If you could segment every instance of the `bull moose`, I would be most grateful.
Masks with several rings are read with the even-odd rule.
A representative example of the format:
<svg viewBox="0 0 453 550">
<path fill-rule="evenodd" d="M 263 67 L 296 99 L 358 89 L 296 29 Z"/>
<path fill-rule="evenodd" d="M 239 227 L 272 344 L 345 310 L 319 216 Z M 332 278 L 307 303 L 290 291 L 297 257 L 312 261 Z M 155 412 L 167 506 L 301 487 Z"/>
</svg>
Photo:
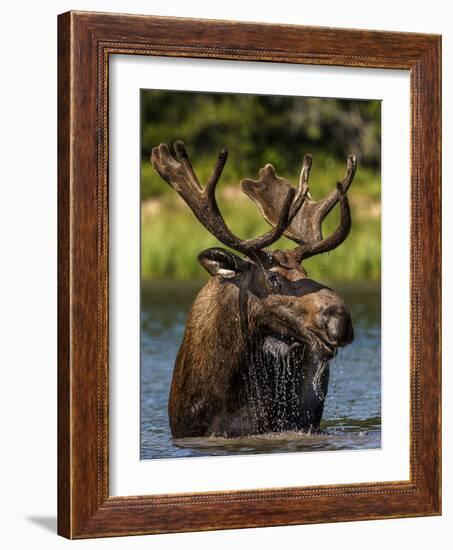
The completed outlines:
<svg viewBox="0 0 453 550">
<path fill-rule="evenodd" d="M 354 337 L 350 313 L 341 298 L 330 288 L 309 278 L 301 262 L 310 257 L 333 250 L 345 240 L 352 228 L 347 192 L 356 171 L 356 157 L 348 156 L 346 175 L 328 195 L 319 201 L 313 200 L 309 192 L 308 181 L 312 163 L 311 155 L 305 155 L 297 188 L 277 175 L 270 163 L 260 170 L 258 180 L 242 179 L 240 189 L 257 204 L 266 220 L 272 227 L 266 234 L 246 241 L 234 235 L 227 226 L 216 202 L 215 191 L 228 155 L 225 149 L 221 150 L 212 173 L 205 187 L 201 187 L 182 140 L 174 143 L 175 156 L 171 155 L 166 143 L 152 149 L 151 160 L 154 169 L 182 198 L 205 228 L 229 249 L 211 248 L 201 252 L 197 260 L 212 276 L 198 294 L 188 315 L 184 336 L 175 363 L 169 398 L 169 419 L 173 438 L 216 435 L 229 438 L 286 431 L 315 432 L 319 430 L 329 380 L 329 360 L 333 358 L 337 349 L 351 343 Z M 322 222 L 338 202 L 340 218 L 337 229 L 325 239 L 322 234 Z M 293 250 L 269 250 L 284 235 L 298 245 Z"/>
</svg>

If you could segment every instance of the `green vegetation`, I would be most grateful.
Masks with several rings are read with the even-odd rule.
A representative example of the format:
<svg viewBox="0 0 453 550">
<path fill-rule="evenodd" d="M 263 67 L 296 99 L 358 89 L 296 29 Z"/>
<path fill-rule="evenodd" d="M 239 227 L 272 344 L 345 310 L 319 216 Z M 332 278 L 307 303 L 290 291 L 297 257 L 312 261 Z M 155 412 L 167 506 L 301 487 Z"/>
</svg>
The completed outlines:
<svg viewBox="0 0 453 550">
<path fill-rule="evenodd" d="M 143 279 L 158 278 L 194 279 L 208 276 L 197 262 L 197 255 L 205 248 L 222 245 L 201 225 L 175 192 L 154 171 L 149 161 L 151 147 L 161 142 L 172 143 L 177 137 L 184 140 L 200 181 L 205 183 L 214 165 L 218 149 L 226 145 L 230 154 L 218 190 L 218 202 L 227 224 L 241 238 L 252 238 L 270 229 L 255 204 L 240 191 L 238 183 L 244 177 L 258 178 L 258 168 L 271 161 L 279 175 L 296 184 L 303 154 L 310 151 L 314 158 L 310 187 L 313 198 L 318 199 L 328 193 L 344 175 L 347 154 L 354 152 L 359 158 L 359 168 L 349 192 L 353 221 L 351 233 L 347 240 L 335 251 L 312 258 L 304 263 L 311 277 L 323 280 L 378 280 L 380 276 L 380 176 L 378 168 L 380 157 L 380 106 L 378 101 L 346 101 L 312 98 L 286 98 L 257 96 L 145 91 L 142 95 L 142 164 L 141 185 L 142 207 L 142 275 Z M 337 207 L 325 221 L 323 229 L 325 236 L 334 229 L 338 220 Z M 295 243 L 283 238 L 274 246 L 280 248 L 296 247 Z"/>
<path fill-rule="evenodd" d="M 214 246 L 222 246 L 195 218 L 190 210 L 170 187 L 170 193 L 165 193 L 160 198 L 144 201 L 142 209 L 142 278 L 158 278 L 169 277 L 183 279 L 199 278 L 206 274 L 195 258 L 203 249 Z M 312 258 L 304 263 L 311 276 L 315 278 L 351 280 L 352 279 L 380 279 L 380 219 L 379 178 L 368 170 L 364 169 L 359 171 L 349 193 L 353 219 L 353 227 L 347 240 L 335 251 Z M 254 203 L 237 189 L 233 191 L 234 187 L 224 186 L 224 192 L 219 193 L 219 205 L 227 223 L 234 233 L 244 238 L 250 238 L 266 232 L 269 227 Z M 315 167 L 312 172 L 312 195 L 316 198 L 324 195 L 336 179 L 331 177 L 329 172 L 315 173 Z M 338 218 L 335 209 L 325 221 L 323 230 L 326 235 L 335 228 Z M 274 247 L 294 247 L 297 245 L 286 239 L 281 239 Z M 167 186 L 162 180 L 161 186 Z"/>
</svg>

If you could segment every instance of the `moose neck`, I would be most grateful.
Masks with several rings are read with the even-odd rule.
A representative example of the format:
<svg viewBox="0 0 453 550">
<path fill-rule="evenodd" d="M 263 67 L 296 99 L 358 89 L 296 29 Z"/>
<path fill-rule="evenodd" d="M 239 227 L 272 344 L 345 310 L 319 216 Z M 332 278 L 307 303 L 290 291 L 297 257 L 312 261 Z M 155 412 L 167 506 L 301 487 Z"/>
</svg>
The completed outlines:
<svg viewBox="0 0 453 550">
<path fill-rule="evenodd" d="M 190 345 L 190 352 L 195 362 L 206 369 L 215 369 L 217 382 L 222 373 L 222 365 L 234 366 L 233 371 L 241 367 L 246 358 L 246 340 L 243 330 L 241 317 L 239 309 L 239 288 L 235 285 L 217 278 L 211 278 L 199 293 L 190 313 L 186 327 L 186 334 L 185 338 Z M 231 376 L 231 371 L 225 374 Z"/>
</svg>

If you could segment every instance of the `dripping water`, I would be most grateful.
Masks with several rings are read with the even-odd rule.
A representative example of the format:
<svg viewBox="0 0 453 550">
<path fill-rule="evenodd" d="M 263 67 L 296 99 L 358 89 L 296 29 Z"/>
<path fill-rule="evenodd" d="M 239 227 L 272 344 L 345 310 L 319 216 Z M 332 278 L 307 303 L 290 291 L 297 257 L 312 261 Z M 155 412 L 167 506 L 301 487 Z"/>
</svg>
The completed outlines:
<svg viewBox="0 0 453 550">
<path fill-rule="evenodd" d="M 328 431 L 334 435 L 337 435 L 339 428 L 338 424 L 339 420 L 338 409 L 338 389 L 337 387 L 339 375 L 339 369 L 338 367 L 341 362 L 341 357 L 338 351 L 332 361 L 332 367 L 330 373 L 329 388 L 329 392 L 331 396 L 330 401 L 331 412 L 330 416 L 333 426 L 329 427 Z"/>
<path fill-rule="evenodd" d="M 242 373 L 244 385 L 243 406 L 243 414 L 248 417 L 242 421 L 252 427 L 254 433 L 271 433 L 287 431 L 299 431 L 301 424 L 301 411 L 300 394 L 305 375 L 304 368 L 304 362 L 305 348 L 297 344 L 288 344 L 271 336 L 260 337 L 249 352 L 248 361 L 248 368 Z M 319 381 L 328 363 L 320 363 L 313 384 L 319 389 Z"/>
</svg>

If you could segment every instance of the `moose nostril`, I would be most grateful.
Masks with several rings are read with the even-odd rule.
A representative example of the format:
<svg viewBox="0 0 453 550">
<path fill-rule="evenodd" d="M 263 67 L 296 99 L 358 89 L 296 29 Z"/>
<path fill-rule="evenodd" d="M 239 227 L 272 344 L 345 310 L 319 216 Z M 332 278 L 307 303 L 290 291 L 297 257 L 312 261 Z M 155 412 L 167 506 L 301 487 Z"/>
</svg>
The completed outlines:
<svg viewBox="0 0 453 550">
<path fill-rule="evenodd" d="M 322 322 L 327 332 L 329 339 L 336 342 L 339 345 L 345 345 L 353 340 L 353 330 L 350 315 L 346 308 L 338 305 L 331 305 L 322 310 L 321 315 Z"/>
<path fill-rule="evenodd" d="M 336 305 L 331 305 L 324 308 L 321 312 L 322 316 L 326 319 L 328 319 L 332 317 L 340 316 L 344 313 L 347 313 L 343 307 Z"/>
</svg>

